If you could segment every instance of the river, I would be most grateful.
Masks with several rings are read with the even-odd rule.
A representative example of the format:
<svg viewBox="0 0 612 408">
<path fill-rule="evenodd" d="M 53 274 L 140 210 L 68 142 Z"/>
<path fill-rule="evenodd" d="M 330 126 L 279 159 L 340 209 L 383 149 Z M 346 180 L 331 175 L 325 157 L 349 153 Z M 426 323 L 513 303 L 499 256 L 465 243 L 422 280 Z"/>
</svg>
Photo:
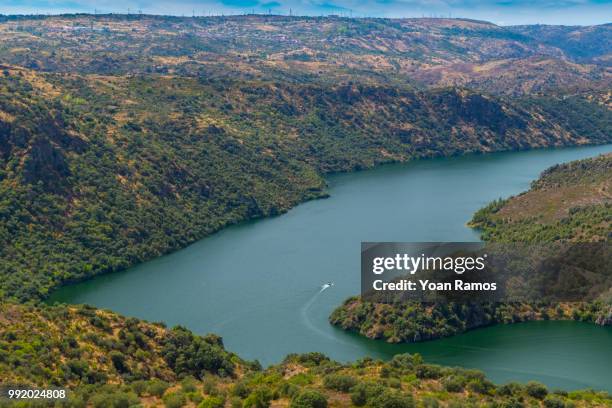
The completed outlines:
<svg viewBox="0 0 612 408">
<path fill-rule="evenodd" d="M 330 198 L 307 202 L 278 217 L 249 222 L 227 228 L 182 250 L 123 271 L 62 288 L 53 294 L 49 302 L 86 303 L 152 321 L 163 321 L 170 326 L 181 324 L 200 334 L 212 332 L 222 335 L 227 348 L 248 359 L 257 359 L 264 365 L 279 362 L 287 353 L 320 351 L 337 360 L 346 361 L 368 356 L 384 359 L 401 352 L 419 352 L 430 362 L 482 369 L 496 382 L 538 380 L 554 387 L 573 389 L 590 387 L 612 391 L 612 329 L 576 322 L 536 322 L 484 328 L 451 338 L 417 344 L 391 345 L 350 334 L 331 326 L 327 319 L 332 310 L 346 298 L 359 292 L 360 241 L 478 241 L 478 234 L 464 225 L 475 211 L 492 200 L 525 191 L 540 172 L 551 165 L 612 151 L 612 145 L 550 149 L 414 161 L 406 164 L 389 165 L 362 172 L 332 175 L 328 178 Z M 336 285 L 321 292 L 321 284 L 334 281 Z"/>
</svg>

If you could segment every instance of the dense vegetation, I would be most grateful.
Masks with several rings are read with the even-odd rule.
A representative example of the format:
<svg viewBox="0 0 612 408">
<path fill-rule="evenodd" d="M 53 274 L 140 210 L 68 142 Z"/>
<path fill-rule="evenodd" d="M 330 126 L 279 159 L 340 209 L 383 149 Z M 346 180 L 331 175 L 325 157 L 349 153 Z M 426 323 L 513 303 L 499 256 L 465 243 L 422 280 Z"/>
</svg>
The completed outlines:
<svg viewBox="0 0 612 408">
<path fill-rule="evenodd" d="M 377 408 L 456 407 L 583 407 L 612 405 L 609 394 L 590 391 L 567 392 L 551 390 L 539 383 L 494 385 L 479 371 L 426 364 L 418 355 L 398 355 L 386 363 L 365 358 L 350 364 L 337 363 L 318 353 L 288 356 L 281 364 L 262 370 L 258 364 L 246 362 L 224 350 L 221 339 L 215 336 L 198 337 L 181 328 L 169 330 L 158 324 L 152 324 L 85 307 L 58 306 L 41 308 L 3 304 L 0 310 L 0 362 L 1 384 L 17 386 L 69 386 L 68 401 L 58 402 L 56 406 L 110 408 L 142 406 L 188 407 L 235 407 L 254 408 L 276 406 L 299 408 L 362 406 Z M 53 406 L 54 402 L 39 402 L 33 406 Z"/>
<path fill-rule="evenodd" d="M 543 109 L 534 101 L 510 101 L 463 90 L 449 89 L 425 91 L 365 85 L 327 87 L 254 82 L 210 81 L 163 76 L 130 78 L 68 76 L 13 69 L 0 75 L 0 139 L 0 243 L 0 295 L 22 301 L 43 298 L 59 284 L 123 268 L 183 246 L 234 222 L 282 213 L 302 200 L 324 196 L 324 173 L 365 168 L 379 163 L 425 157 L 583 143 L 601 143 L 611 140 L 610 112 L 606 107 L 577 96 Z M 553 118 L 571 110 L 587 113 L 589 118 L 568 125 Z"/>
<path fill-rule="evenodd" d="M 612 237 L 612 154 L 593 159 L 577 161 L 552 167 L 544 172 L 540 178 L 533 182 L 530 190 L 518 196 L 492 203 L 475 214 L 471 224 L 475 227 L 479 228 L 485 240 L 504 241 L 515 241 L 524 240 L 536 242 L 543 242 L 560 240 L 587 241 L 609 241 Z"/>
<path fill-rule="evenodd" d="M 610 240 L 612 227 L 612 154 L 554 166 L 545 171 L 539 179 L 533 182 L 531 190 L 516 197 L 496 201 L 475 213 L 471 225 L 480 229 L 484 240 L 496 242 L 534 242 L 571 241 L 586 242 Z M 589 304 L 562 304 L 558 305 L 536 304 L 454 304 L 425 306 L 413 303 L 383 304 L 367 302 L 356 297 L 349 299 L 330 316 L 330 322 L 345 329 L 355 331 L 372 338 L 380 338 L 390 342 L 412 342 L 453 335 L 470 329 L 497 323 L 510 323 L 538 319 L 572 319 L 608 325 L 612 323 L 612 308 L 606 301 Z"/>
<path fill-rule="evenodd" d="M 282 364 L 265 370 L 226 351 L 217 335 L 197 336 L 183 328 L 171 329 L 87 307 L 47 306 L 39 303 L 56 286 L 127 267 L 186 245 L 232 223 L 282 213 L 302 201 L 325 196 L 325 173 L 357 170 L 388 162 L 479 152 L 611 142 L 612 128 L 607 60 L 610 26 L 570 29 L 560 32 L 554 27 L 540 27 L 538 32 L 467 20 L 417 19 L 412 20 L 266 17 L 262 16 L 195 18 L 75 15 L 48 18 L 0 16 L 0 385 L 69 386 L 69 406 L 118 407 L 136 406 L 265 407 L 272 405 L 299 407 L 354 406 L 389 407 L 542 406 L 551 408 L 611 405 L 609 396 L 593 392 L 553 393 L 540 384 L 495 386 L 479 372 L 427 365 L 417 356 L 398 356 L 389 363 L 365 360 L 342 366 L 319 354 L 289 356 Z M 492 310 L 464 308 L 406 309 L 401 316 L 350 300 L 337 317 L 351 329 L 374 312 L 381 324 L 371 330 L 372 335 L 402 342 L 448 335 L 496 320 L 512 321 L 553 315 L 592 320 L 601 314 L 601 305 L 550 309 L 513 308 Z"/>
<path fill-rule="evenodd" d="M 159 324 L 152 324 L 83 306 L 70 308 L 61 306 L 41 308 L 9 304 L 2 304 L 0 309 L 3 320 L 0 324 L 1 329 L 0 370 L 3 382 L 60 386 L 138 381 L 145 380 L 175 381 L 180 377 L 189 375 L 201 379 L 207 374 L 214 374 L 224 377 L 230 377 L 235 374 L 236 366 L 246 366 L 240 359 L 224 350 L 221 340 L 217 336 L 198 337 L 180 327 L 169 331 Z"/>
<path fill-rule="evenodd" d="M 593 90 L 600 87 L 583 66 L 581 79 L 589 83 L 588 92 L 564 94 L 561 88 L 543 95 L 517 98 L 496 97 L 463 88 L 416 90 L 405 80 L 410 72 L 374 72 L 372 65 L 385 66 L 378 57 L 401 67 L 416 64 L 416 73 L 451 66 L 459 59 L 472 64 L 514 59 L 512 66 L 533 57 L 555 58 L 577 40 L 578 28 L 547 38 L 547 45 L 539 44 L 535 35 L 468 20 L 420 19 L 412 20 L 309 18 L 262 16 L 199 18 L 76 15 L 47 18 L 7 17 L 0 18 L 0 62 L 23 65 L 32 69 L 4 65 L 0 80 L 0 296 L 24 301 L 44 298 L 55 285 L 119 269 L 184 246 L 233 222 L 281 213 L 304 200 L 325 196 L 323 173 L 354 170 L 386 162 L 425 157 L 576 144 L 609 142 L 612 134 L 608 92 Z M 584 36 L 590 42 L 611 36 L 609 26 L 591 27 L 599 36 Z M 593 45 L 588 62 L 594 63 L 608 51 Z M 312 54 L 333 64 L 334 69 L 308 63 Z M 283 62 L 295 60 L 305 62 L 304 69 Z M 338 81 L 336 75 L 348 75 L 349 81 Z M 358 68 L 357 60 L 366 62 L 367 69 Z M 538 34 L 556 29 L 540 27 Z"/>
</svg>

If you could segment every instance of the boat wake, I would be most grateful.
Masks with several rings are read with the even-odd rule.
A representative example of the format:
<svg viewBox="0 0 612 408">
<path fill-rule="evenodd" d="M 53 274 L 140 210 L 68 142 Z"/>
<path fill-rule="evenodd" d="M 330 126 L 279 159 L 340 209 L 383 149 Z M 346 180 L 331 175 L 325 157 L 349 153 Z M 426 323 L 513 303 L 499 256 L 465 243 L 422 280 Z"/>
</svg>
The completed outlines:
<svg viewBox="0 0 612 408">
<path fill-rule="evenodd" d="M 302 306 L 301 311 L 301 315 L 303 323 L 312 331 L 325 338 L 333 341 L 336 343 L 344 344 L 350 347 L 354 347 L 354 345 L 340 340 L 335 336 L 316 326 L 311 320 L 309 316 L 309 311 L 313 305 L 321 295 L 322 291 L 323 292 L 330 287 L 334 286 L 334 282 L 329 282 L 322 285 L 321 289 L 317 292 Z"/>
</svg>

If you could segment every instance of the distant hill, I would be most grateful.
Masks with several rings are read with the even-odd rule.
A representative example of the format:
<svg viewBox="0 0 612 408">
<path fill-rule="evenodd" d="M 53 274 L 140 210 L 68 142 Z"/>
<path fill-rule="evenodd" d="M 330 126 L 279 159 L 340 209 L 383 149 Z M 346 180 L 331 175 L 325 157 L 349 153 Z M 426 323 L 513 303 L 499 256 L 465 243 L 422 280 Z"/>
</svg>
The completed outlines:
<svg viewBox="0 0 612 408">
<path fill-rule="evenodd" d="M 566 56 L 576 61 L 593 62 L 605 65 L 610 67 L 610 38 L 612 30 L 612 24 L 606 24 L 597 26 L 564 26 L 542 25 L 528 25 L 507 27 L 511 31 L 529 37 L 549 46 L 555 47 L 563 51 Z"/>
<path fill-rule="evenodd" d="M 549 92 L 571 92 L 610 89 L 610 48 L 612 29 L 610 25 L 583 27 L 532 26 L 502 27 L 486 22 L 457 19 L 397 19 L 265 16 L 261 15 L 187 18 L 131 15 L 67 15 L 47 18 L 3 17 L 0 21 L 0 61 L 42 71 L 101 74 L 144 74 L 155 73 L 196 76 L 205 78 L 226 77 L 231 74 L 234 78 L 298 82 L 313 81 L 332 83 L 353 81 L 422 86 L 466 85 L 493 93 L 518 94 Z"/>
</svg>

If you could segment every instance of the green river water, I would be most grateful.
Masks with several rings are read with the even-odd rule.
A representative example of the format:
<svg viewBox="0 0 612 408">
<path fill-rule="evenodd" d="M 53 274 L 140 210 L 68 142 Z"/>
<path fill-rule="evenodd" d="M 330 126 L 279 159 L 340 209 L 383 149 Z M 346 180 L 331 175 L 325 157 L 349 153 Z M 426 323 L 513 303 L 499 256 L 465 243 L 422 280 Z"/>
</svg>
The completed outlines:
<svg viewBox="0 0 612 408">
<path fill-rule="evenodd" d="M 327 319 L 332 310 L 349 296 L 358 294 L 360 286 L 360 241 L 477 241 L 478 234 L 464 225 L 476 210 L 494 199 L 511 195 L 527 189 L 540 172 L 551 165 L 612 151 L 612 145 L 540 150 L 415 161 L 407 164 L 385 166 L 364 172 L 334 175 L 328 178 L 330 199 L 307 202 L 278 217 L 250 222 L 228 228 L 177 252 L 126 270 L 60 289 L 51 297 L 50 302 L 85 303 L 153 321 L 165 321 L 169 326 L 181 324 L 200 334 L 212 332 L 222 335 L 227 348 L 248 359 L 257 359 L 264 364 L 278 363 L 287 353 L 320 351 L 337 360 L 346 361 L 368 356 L 385 359 L 400 352 L 419 352 L 428 362 L 482 369 L 496 382 L 538 380 L 551 386 L 567 389 L 592 388 L 612 391 L 612 329 L 579 322 L 535 322 L 483 328 L 450 338 L 416 344 L 392 345 L 367 339 L 332 327 Z M 336 285 L 321 292 L 321 284 L 334 281 Z"/>
</svg>

